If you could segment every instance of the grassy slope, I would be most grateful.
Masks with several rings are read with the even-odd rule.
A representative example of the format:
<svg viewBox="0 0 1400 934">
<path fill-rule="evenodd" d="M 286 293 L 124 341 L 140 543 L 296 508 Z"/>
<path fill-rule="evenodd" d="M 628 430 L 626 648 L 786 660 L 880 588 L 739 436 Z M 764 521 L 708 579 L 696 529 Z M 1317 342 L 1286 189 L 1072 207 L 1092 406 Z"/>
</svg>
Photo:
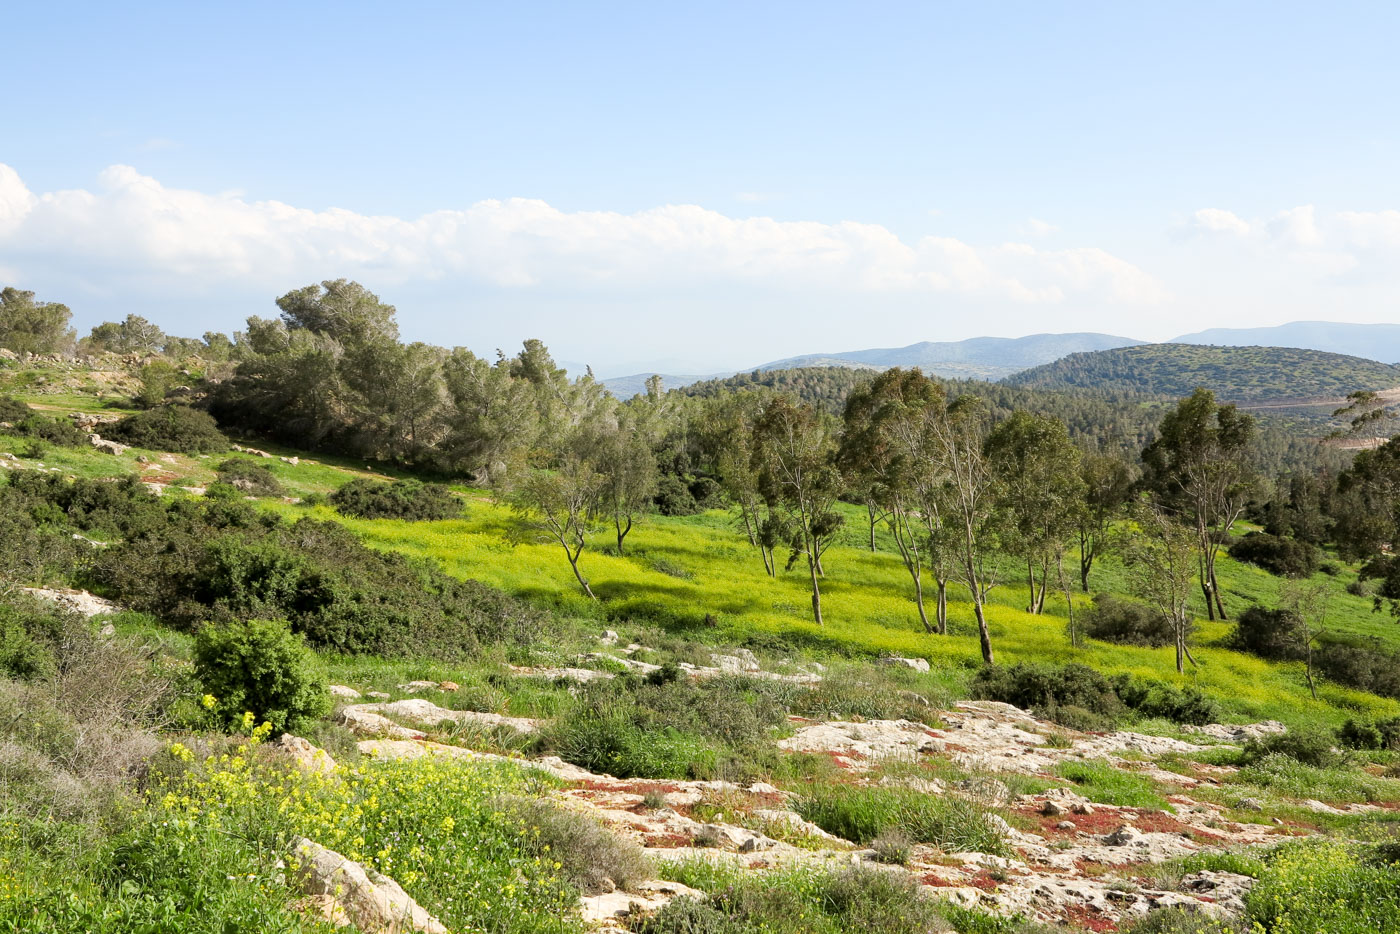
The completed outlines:
<svg viewBox="0 0 1400 934">
<path fill-rule="evenodd" d="M 717 618 L 716 637 L 737 640 L 769 634 L 822 651 L 858 654 L 886 652 L 927 658 L 936 664 L 974 669 L 979 662 L 970 606 L 955 588 L 950 608 L 951 636 L 924 635 L 913 608 L 907 574 L 895 556 L 848 546 L 834 546 L 826 561 L 828 576 L 823 583 L 825 627 L 811 623 L 805 578 L 798 570 L 767 579 L 757 556 L 721 512 L 681 519 L 651 518 L 629 535 L 627 556 L 586 551 L 582 565 L 603 605 L 594 605 L 580 593 L 557 546 L 542 544 L 508 545 L 505 536 L 512 518 L 508 510 L 479 492 L 472 495 L 467 519 L 422 523 L 341 519 L 372 545 L 439 560 L 450 573 L 475 578 L 529 598 L 550 602 L 570 615 L 656 621 L 700 631 L 706 613 Z M 1273 664 L 1214 645 L 1231 631 L 1228 623 L 1201 623 L 1200 669 L 1179 679 L 1173 672 L 1171 650 L 1128 647 L 1095 642 L 1077 650 L 1068 643 L 1063 597 L 1052 601 L 1045 616 L 1024 613 L 1025 587 L 1008 584 L 994 591 L 989 616 L 999 661 L 1081 662 L 1111 673 L 1124 672 L 1195 684 L 1215 695 L 1238 717 L 1339 723 L 1354 711 L 1390 716 L 1400 714 L 1400 703 L 1325 684 L 1320 704 L 1309 699 L 1299 666 Z M 1335 591 L 1331 619 L 1336 628 L 1396 638 L 1395 625 L 1371 613 L 1368 601 L 1344 593 L 1345 576 L 1324 578 Z M 1251 596 L 1271 605 L 1279 582 L 1262 571 L 1224 560 L 1221 580 L 1239 608 Z M 1122 571 L 1109 564 L 1096 576 L 1096 587 L 1123 589 Z M 322 518 L 341 518 L 322 506 L 311 512 Z M 303 507 L 279 506 L 291 515 L 307 513 Z"/>
</svg>

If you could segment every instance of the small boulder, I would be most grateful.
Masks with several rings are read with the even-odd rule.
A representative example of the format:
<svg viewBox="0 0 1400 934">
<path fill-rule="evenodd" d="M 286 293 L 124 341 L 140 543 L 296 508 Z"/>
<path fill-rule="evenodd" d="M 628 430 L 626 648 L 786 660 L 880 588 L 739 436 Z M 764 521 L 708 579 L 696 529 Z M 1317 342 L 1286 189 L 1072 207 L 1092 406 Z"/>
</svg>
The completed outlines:
<svg viewBox="0 0 1400 934">
<path fill-rule="evenodd" d="M 293 843 L 291 856 L 295 878 L 301 890 L 327 921 L 353 924 L 367 934 L 403 934 L 410 931 L 426 934 L 448 934 L 447 928 L 418 904 L 392 879 L 305 838 L 297 838 Z"/>
<path fill-rule="evenodd" d="M 305 739 L 288 733 L 283 733 L 276 743 L 271 745 L 271 749 L 277 757 L 289 762 L 302 772 L 329 774 L 335 770 L 336 764 L 333 758 L 323 750 L 315 746 Z"/>
<path fill-rule="evenodd" d="M 1237 809 L 1261 812 L 1264 810 L 1264 805 L 1259 799 L 1250 797 L 1240 800 L 1237 805 Z"/>
<path fill-rule="evenodd" d="M 879 659 L 880 663 L 886 665 L 904 667 L 920 672 L 926 673 L 930 671 L 930 665 L 927 659 L 919 658 L 912 658 L 892 656 L 886 656 Z"/>
<path fill-rule="evenodd" d="M 451 681 L 443 681 L 438 683 L 438 689 L 445 692 L 455 692 L 461 689 L 458 683 Z"/>
<path fill-rule="evenodd" d="M 329 685 L 329 693 L 334 697 L 350 700 L 360 699 L 362 696 L 360 692 L 353 688 L 342 685 Z"/>
<path fill-rule="evenodd" d="M 1047 799 L 1043 804 L 1040 810 L 1043 815 L 1048 816 L 1060 816 L 1065 814 L 1065 809 L 1054 801 Z"/>
</svg>

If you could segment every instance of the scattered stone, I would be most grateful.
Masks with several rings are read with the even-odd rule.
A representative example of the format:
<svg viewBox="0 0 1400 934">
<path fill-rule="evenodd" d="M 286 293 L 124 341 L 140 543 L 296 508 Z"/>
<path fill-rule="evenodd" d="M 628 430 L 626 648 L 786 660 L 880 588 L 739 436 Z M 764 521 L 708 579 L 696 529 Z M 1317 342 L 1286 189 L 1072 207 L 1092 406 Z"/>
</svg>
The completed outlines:
<svg viewBox="0 0 1400 934">
<path fill-rule="evenodd" d="M 403 727 L 379 713 L 374 708 L 379 705 L 362 705 L 347 706 L 338 713 L 336 721 L 358 735 L 374 737 L 383 736 L 391 739 L 406 740 L 422 739 L 427 735 L 420 731 Z"/>
<path fill-rule="evenodd" d="M 378 691 L 365 691 L 365 696 L 378 700 L 386 700 L 390 699 L 391 695 L 387 693 Z"/>
<path fill-rule="evenodd" d="M 1134 827 L 1124 824 L 1111 833 L 1104 837 L 1104 843 L 1109 846 L 1116 847 L 1122 847 L 1137 844 L 1142 836 Z"/>
<path fill-rule="evenodd" d="M 760 669 L 760 665 L 752 653 L 744 649 L 739 649 L 733 654 L 711 654 L 710 658 L 716 667 L 727 673 L 738 673 L 755 672 Z"/>
<path fill-rule="evenodd" d="M 334 771 L 336 764 L 333 758 L 322 749 L 313 745 L 306 739 L 284 732 L 276 742 L 270 746 L 274 754 L 290 763 L 303 772 L 328 774 Z"/>
<path fill-rule="evenodd" d="M 122 612 L 123 608 L 115 603 L 82 590 L 24 587 L 23 591 L 35 597 L 54 603 L 65 609 L 89 618 L 105 614 L 112 614 Z"/>
<path fill-rule="evenodd" d="M 1252 877 L 1229 872 L 1205 870 L 1185 875 L 1181 880 L 1181 886 L 1185 891 L 1208 897 L 1223 910 L 1233 916 L 1243 916 L 1245 909 L 1245 898 L 1256 882 Z"/>
<path fill-rule="evenodd" d="M 1264 810 L 1264 805 L 1259 799 L 1250 797 L 1240 800 L 1237 805 L 1237 809 L 1261 812 Z"/>
<path fill-rule="evenodd" d="M 511 666 L 511 672 L 517 676 L 537 678 L 551 681 L 572 680 L 582 683 L 598 680 L 609 680 L 615 677 L 614 673 L 590 669 L 570 667 L 550 668 L 534 668 Z"/>
<path fill-rule="evenodd" d="M 916 671 L 926 673 L 930 671 L 930 665 L 927 659 L 919 658 L 912 658 L 892 656 L 880 657 L 879 662 L 885 665 L 906 667 Z"/>
<path fill-rule="evenodd" d="M 1077 830 L 1077 825 L 1072 821 L 1068 820 L 1058 822 L 1055 826 L 1057 830 L 1066 831 Z"/>
<path fill-rule="evenodd" d="M 461 689 L 458 683 L 451 681 L 443 681 L 438 684 L 438 689 L 447 692 L 455 692 Z"/>
<path fill-rule="evenodd" d="M 673 899 L 684 896 L 703 901 L 705 894 L 678 883 L 651 880 L 638 884 L 636 892 L 612 892 L 580 899 L 582 918 L 585 923 L 593 925 L 615 923 L 620 920 L 648 915 L 660 910 Z"/>
<path fill-rule="evenodd" d="M 398 685 L 399 690 L 406 693 L 417 693 L 430 690 L 439 690 L 439 682 L 423 680 L 416 680 L 407 683 Z"/>
<path fill-rule="evenodd" d="M 341 685 L 330 685 L 328 690 L 331 696 L 346 699 L 359 699 L 362 697 L 361 693 L 352 687 Z"/>
<path fill-rule="evenodd" d="M 1183 732 L 1194 733 L 1233 743 L 1243 743 L 1251 739 L 1258 740 L 1270 735 L 1286 733 L 1287 727 L 1279 721 L 1271 720 L 1252 724 L 1228 724 L 1186 725 L 1182 727 Z"/>
<path fill-rule="evenodd" d="M 448 934 L 447 928 L 418 904 L 392 879 L 305 838 L 297 838 L 293 843 L 291 855 L 294 872 L 301 891 L 312 899 L 312 904 L 323 917 L 335 924 L 352 924 L 367 934 L 400 934 L 411 931 L 427 934 Z"/>
<path fill-rule="evenodd" d="M 1072 805 L 1071 810 L 1074 814 L 1089 816 L 1093 815 L 1095 811 L 1091 803 L 1087 801 L 1083 801 Z"/>
<path fill-rule="evenodd" d="M 620 638 L 617 632 L 612 630 L 605 630 L 599 638 L 600 643 L 604 645 L 614 645 L 619 642 Z"/>
<path fill-rule="evenodd" d="M 1060 816 L 1066 813 L 1064 808 L 1052 800 L 1047 799 L 1043 804 L 1040 810 L 1043 815 L 1048 816 Z"/>
<path fill-rule="evenodd" d="M 506 727 L 521 733 L 534 733 L 537 729 L 537 721 L 526 718 L 519 718 L 490 713 L 452 710 L 440 707 L 425 699 L 414 698 L 385 703 L 359 705 L 351 709 L 376 716 L 386 715 L 400 718 L 429 727 L 434 727 L 446 722 L 475 725 L 487 728 Z"/>
</svg>

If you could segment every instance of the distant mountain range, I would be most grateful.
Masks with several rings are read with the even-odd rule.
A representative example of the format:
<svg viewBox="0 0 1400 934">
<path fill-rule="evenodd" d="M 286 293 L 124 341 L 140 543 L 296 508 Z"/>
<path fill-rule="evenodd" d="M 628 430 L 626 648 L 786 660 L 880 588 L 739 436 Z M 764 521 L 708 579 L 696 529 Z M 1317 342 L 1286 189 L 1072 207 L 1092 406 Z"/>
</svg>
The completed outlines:
<svg viewBox="0 0 1400 934">
<path fill-rule="evenodd" d="M 1028 368 L 1054 361 L 1070 354 L 1139 345 L 1143 341 L 1097 333 L 1040 334 L 1017 338 L 982 337 L 953 342 L 921 342 L 898 348 L 880 348 L 798 356 L 761 364 L 741 372 L 839 366 L 851 368 L 881 370 L 893 367 L 918 367 L 928 374 L 954 378 L 996 380 Z M 617 396 L 625 398 L 642 391 L 649 374 L 644 373 L 604 380 L 604 385 Z M 702 375 L 682 375 L 662 374 L 665 388 L 680 388 L 700 381 L 727 378 L 740 370 Z"/>
<path fill-rule="evenodd" d="M 759 364 L 746 370 L 686 375 L 662 374 L 664 387 L 673 389 L 708 380 L 728 378 L 738 372 L 754 372 L 819 367 L 840 367 L 881 370 L 892 367 L 918 367 L 928 374 L 946 377 L 995 381 L 1078 354 L 1141 346 L 1149 342 L 1099 333 L 1079 332 L 1060 334 L 1039 334 L 1018 338 L 981 337 L 953 342 L 921 342 L 898 348 L 882 348 L 801 355 Z M 1320 351 L 1386 363 L 1400 363 L 1400 324 L 1356 324 L 1321 322 L 1295 322 L 1272 327 L 1211 329 L 1182 336 L 1162 345 L 1211 345 L 1237 347 L 1279 347 Z M 624 399 L 643 391 L 648 372 L 603 380 L 604 385 L 616 395 Z"/>
<path fill-rule="evenodd" d="M 1271 346 L 1309 349 L 1349 355 L 1389 363 L 1400 363 L 1400 324 L 1357 324 L 1311 321 L 1300 321 L 1277 326 L 1250 328 L 1214 328 L 1175 338 L 1171 343 L 1237 346 Z"/>
</svg>

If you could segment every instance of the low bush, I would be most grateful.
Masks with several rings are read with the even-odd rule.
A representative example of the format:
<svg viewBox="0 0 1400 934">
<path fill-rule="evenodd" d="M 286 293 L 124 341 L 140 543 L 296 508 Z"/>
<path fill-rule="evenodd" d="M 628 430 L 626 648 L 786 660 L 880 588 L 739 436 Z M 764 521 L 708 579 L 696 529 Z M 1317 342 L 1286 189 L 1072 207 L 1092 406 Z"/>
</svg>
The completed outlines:
<svg viewBox="0 0 1400 934">
<path fill-rule="evenodd" d="M 1284 661 L 1301 659 L 1305 653 L 1304 636 L 1301 622 L 1295 613 L 1286 609 L 1269 609 L 1258 606 L 1251 606 L 1240 614 L 1232 639 L 1234 647 L 1264 659 Z"/>
<path fill-rule="evenodd" d="M 1090 637 L 1120 644 L 1157 647 L 1173 644 L 1174 632 L 1170 622 L 1161 614 L 1142 604 L 1122 599 L 1107 593 L 1096 595 L 1093 605 L 1083 616 L 1084 631 Z"/>
<path fill-rule="evenodd" d="M 444 485 L 413 480 L 405 480 L 387 483 L 361 478 L 344 485 L 330 495 L 329 502 L 342 514 L 365 519 L 441 520 L 460 517 L 463 510 L 463 503 Z"/>
<path fill-rule="evenodd" d="M 206 627 L 198 635 L 195 647 L 195 673 L 207 693 L 212 696 L 211 708 L 227 727 L 250 727 L 244 716 L 250 712 L 258 723 L 269 722 L 275 731 L 295 730 L 304 722 L 325 716 L 332 708 L 326 680 L 313 653 L 281 621 L 253 621 Z"/>
<path fill-rule="evenodd" d="M 659 513 L 666 516 L 683 516 L 692 515 L 702 511 L 685 479 L 675 474 L 664 474 L 659 478 L 655 495 L 653 500 Z"/>
<path fill-rule="evenodd" d="M 937 724 L 937 709 L 951 703 L 951 698 L 936 694 L 932 700 L 904 683 L 915 679 L 908 675 L 901 675 L 897 669 L 862 667 L 838 667 L 826 673 L 821 681 L 806 689 L 795 690 L 786 701 L 792 713 L 816 719 L 906 719 L 931 725 Z"/>
<path fill-rule="evenodd" d="M 1276 575 L 1297 578 L 1309 577 L 1318 570 L 1320 559 L 1319 549 L 1314 544 L 1261 532 L 1250 532 L 1229 548 L 1229 555 L 1236 560 L 1252 564 Z"/>
<path fill-rule="evenodd" d="M 1326 677 L 1346 686 L 1393 698 L 1400 698 L 1400 656 L 1387 648 L 1382 648 L 1378 640 L 1370 646 L 1333 642 L 1322 645 L 1314 652 L 1314 667 Z"/>
<path fill-rule="evenodd" d="M 1121 674 L 1113 679 L 1114 688 L 1123 704 L 1142 717 L 1166 719 L 1176 723 L 1203 725 L 1219 721 L 1223 713 L 1219 705 L 1212 697 L 1192 686 L 1180 688 L 1161 682 L 1140 679 Z"/>
<path fill-rule="evenodd" d="M 79 447 L 89 443 L 89 434 L 66 419 L 57 419 L 36 414 L 32 414 L 15 423 L 12 430 L 17 434 L 36 441 L 63 447 Z"/>
<path fill-rule="evenodd" d="M 973 697 L 1003 702 L 1028 710 L 1036 709 L 1053 713 L 1065 708 L 1077 708 L 1099 718 L 1111 719 L 1122 715 L 1124 708 L 1110 680 L 1099 672 L 1084 665 L 1072 664 L 1059 667 L 1041 664 L 1019 663 L 1011 666 L 984 666 L 974 677 L 969 689 Z"/>
<path fill-rule="evenodd" d="M 1360 720 L 1350 717 L 1337 732 L 1338 743 L 1346 747 L 1361 750 L 1400 750 L 1400 717 L 1378 721 Z"/>
<path fill-rule="evenodd" d="M 219 482 L 226 484 L 245 494 L 260 496 L 280 495 L 283 491 L 282 483 L 267 466 L 248 459 L 232 458 L 219 464 L 216 470 Z"/>
<path fill-rule="evenodd" d="M 0 422 L 5 422 L 14 425 L 29 417 L 33 411 L 26 403 L 7 395 L 0 395 Z"/>
<path fill-rule="evenodd" d="M 883 835 L 898 832 L 915 842 L 935 844 L 951 852 L 971 851 L 996 854 L 1006 852 L 1006 843 L 982 807 L 964 798 L 953 796 L 934 796 L 914 789 L 895 786 L 854 786 L 838 784 L 813 788 L 795 802 L 794 807 L 798 814 L 830 833 L 865 846 Z"/>
<path fill-rule="evenodd" d="M 928 934 L 949 929 L 940 904 L 927 897 L 915 877 L 864 866 L 825 871 L 799 868 L 776 869 L 761 874 L 696 862 L 673 867 L 670 873 L 686 884 L 712 892 L 706 899 L 678 898 L 654 915 L 640 920 L 633 930 L 641 934 L 867 934 Z"/>
<path fill-rule="evenodd" d="M 165 405 L 130 415 L 106 429 L 105 437 L 126 444 L 153 450 L 193 454 L 222 452 L 230 449 L 229 441 L 219 430 L 216 422 L 208 413 L 181 405 Z"/>
<path fill-rule="evenodd" d="M 640 846 L 613 833 L 591 817 L 565 808 L 543 799 L 514 796 L 498 799 L 497 805 L 512 823 L 524 829 L 521 846 L 526 856 L 557 863 L 559 875 L 586 895 L 600 894 L 615 889 L 630 889 L 637 883 L 651 877 L 651 868 Z"/>
<path fill-rule="evenodd" d="M 1332 733 L 1321 729 L 1299 729 L 1251 740 L 1245 744 L 1241 757 L 1243 764 L 1252 764 L 1272 755 L 1279 755 L 1303 764 L 1320 768 L 1333 767 L 1341 761 L 1335 747 L 1335 739 Z"/>
</svg>

